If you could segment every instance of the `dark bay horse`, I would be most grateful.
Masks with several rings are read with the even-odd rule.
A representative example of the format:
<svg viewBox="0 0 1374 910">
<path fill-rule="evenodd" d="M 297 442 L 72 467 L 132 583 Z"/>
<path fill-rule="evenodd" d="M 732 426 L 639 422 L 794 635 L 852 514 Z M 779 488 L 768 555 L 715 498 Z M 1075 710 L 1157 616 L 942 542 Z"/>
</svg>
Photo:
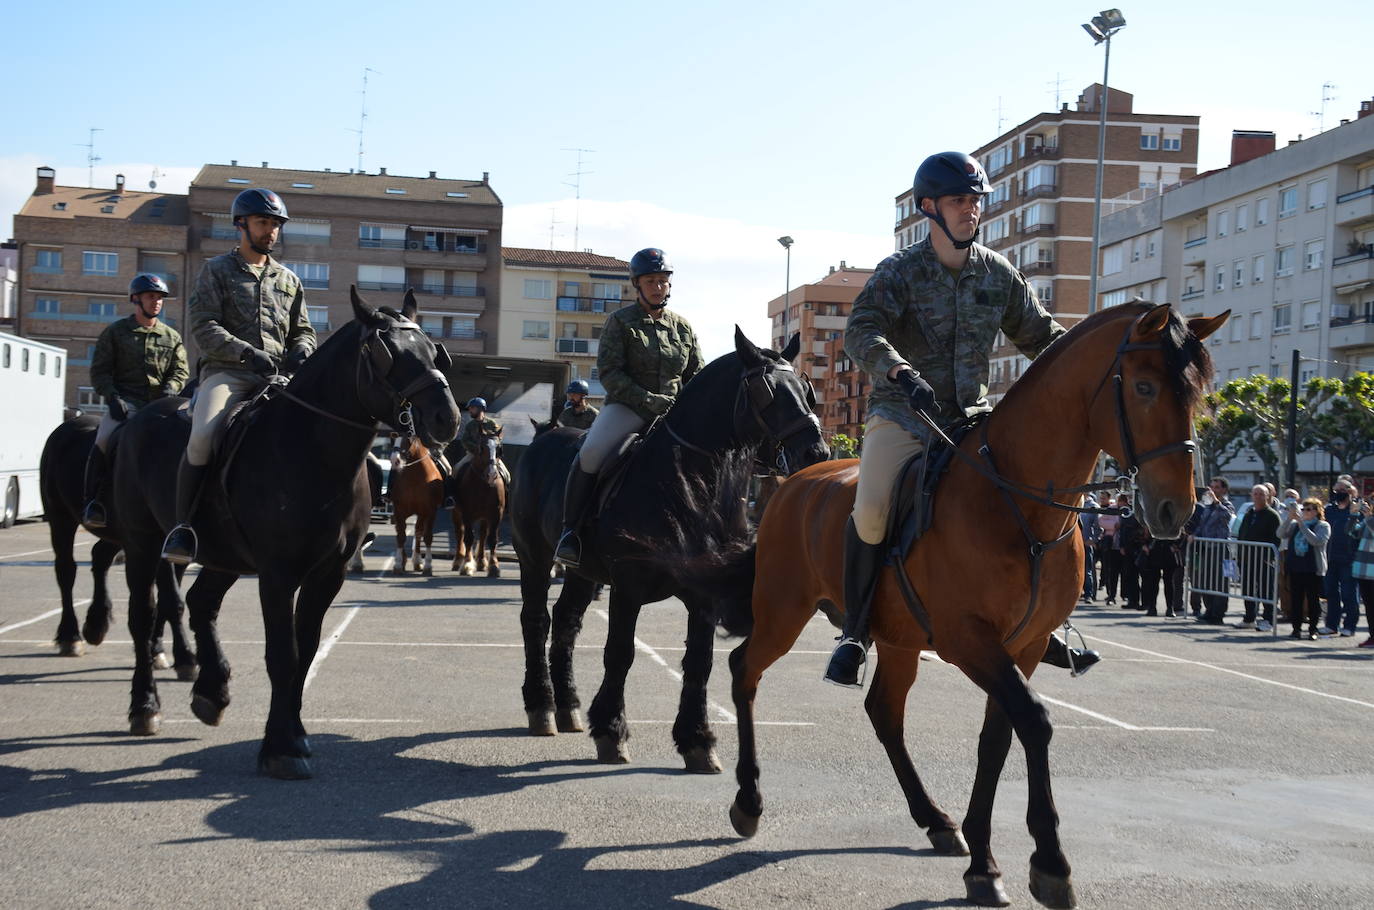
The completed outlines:
<svg viewBox="0 0 1374 910">
<path fill-rule="evenodd" d="M 414 570 L 426 576 L 432 576 L 432 545 L 435 520 L 444 500 L 443 479 L 428 449 L 416 436 L 404 437 L 401 447 L 399 467 L 393 467 L 393 519 L 396 535 L 396 547 L 393 574 L 406 574 L 406 532 L 408 520 L 413 516 L 415 520 L 413 547 Z M 422 550 L 424 557 L 422 570 L 421 560 Z"/>
<path fill-rule="evenodd" d="M 676 596 L 688 607 L 688 627 L 681 696 L 672 736 L 689 772 L 717 773 L 721 770 L 706 712 L 706 689 L 713 658 L 715 590 L 711 573 L 675 572 L 651 559 L 660 541 L 675 539 L 699 553 L 724 548 L 747 529 L 743 508 L 755 451 L 761 444 L 783 444 L 786 462 L 795 469 L 829 457 L 813 412 L 811 386 L 788 365 L 800 346 L 796 337 L 782 354 L 757 348 L 736 328 L 736 350 L 711 362 L 685 386 L 670 412 L 650 428 L 605 510 L 583 530 L 583 567 L 568 572 L 552 615 L 552 643 L 545 654 L 551 627 L 547 602 L 553 553 L 561 529 L 563 493 L 569 467 L 582 441 L 583 431 L 559 427 L 539 435 L 520 458 L 512 484 L 512 532 L 520 565 L 526 672 L 522 690 L 531 734 L 581 731 L 582 725 L 572 667 L 572 649 L 597 581 L 610 584 L 609 631 L 604 653 L 605 677 L 587 715 L 600 762 L 626 763 L 629 729 L 624 710 L 624 683 L 634 658 L 634 632 L 641 605 Z M 700 521 L 697 514 L 702 502 L 710 503 L 721 522 Z"/>
<path fill-rule="evenodd" d="M 318 647 L 323 616 L 344 582 L 346 565 L 368 532 L 370 496 L 364 462 L 379 421 L 435 446 L 455 436 L 459 416 L 444 374 L 451 362 L 414 321 L 415 303 L 409 292 L 403 312 L 369 307 L 351 290 L 354 319 L 339 328 L 302 366 L 284 389 L 246 417 L 242 438 L 227 468 L 218 457 L 194 517 L 202 567 L 187 596 L 201 670 L 193 687 L 192 710 L 206 724 L 217 725 L 229 703 L 230 669 L 217 637 L 217 618 L 223 596 L 242 574 L 256 573 L 266 636 L 266 664 L 271 683 L 271 703 L 258 760 L 259 771 L 282 779 L 311 777 L 309 744 L 300 716 L 306 674 Z M 127 424 L 113 484 L 117 506 L 126 529 L 127 574 L 136 659 L 130 718 L 156 718 L 160 707 L 145 636 L 136 631 L 151 624 L 149 592 L 165 534 L 174 522 L 175 470 L 189 434 L 189 423 L 176 415 L 174 402 L 157 402 L 140 410 Z"/>
<path fill-rule="evenodd" d="M 998 907 L 1008 902 L 990 844 L 993 799 L 1014 731 L 1027 755 L 1029 792 L 1028 825 L 1036 846 L 1031 858 L 1030 892 L 1047 907 L 1072 907 L 1075 900 L 1051 792 L 1048 747 L 1052 732 L 1048 712 L 1028 683 L 1054 631 L 1073 610 L 1082 586 L 1085 560 L 1074 513 L 1051 507 L 1047 487 L 1060 490 L 1088 483 L 1100 449 L 1108 452 L 1136 478 L 1141 519 L 1161 538 L 1177 537 L 1193 508 L 1192 415 L 1211 375 L 1211 361 L 1201 341 L 1218 329 L 1228 316 L 1183 321 L 1170 306 L 1133 303 L 1111 308 L 1082 321 L 1038 358 L 976 432 L 968 434 L 942 485 L 934 503 L 933 524 L 904 560 L 905 569 L 928 614 L 930 636 L 906 604 L 892 568 L 884 568 L 873 600 L 871 629 L 879 660 L 864 706 L 906 797 L 909 811 L 940 853 L 973 855 L 964 877 L 969 901 Z M 789 478 L 770 502 L 758 530 L 752 612 L 725 617 L 726 628 L 749 634 L 730 656 L 740 742 L 737 795 L 729 815 L 739 834 L 753 836 L 762 813 L 753 706 L 761 675 L 790 649 L 819 604 L 842 606 L 844 528 L 853 504 L 858 462 L 848 459 L 811 467 Z M 988 694 L 974 786 L 962 835 L 957 824 L 927 794 L 904 744 L 904 707 L 924 650 L 933 650 Z M 1028 553 L 1043 549 L 1037 592 Z M 1017 493 L 998 486 L 974 464 L 1018 487 Z M 1059 494 L 1056 500 L 1077 504 L 1077 497 Z"/>
<path fill-rule="evenodd" d="M 496 555 L 497 537 L 507 498 L 506 484 L 498 468 L 501 448 L 501 433 L 488 434 L 483 431 L 480 445 L 470 461 L 459 470 L 456 480 L 457 495 L 452 514 L 456 544 L 453 568 L 466 577 L 485 570 L 488 577 L 500 577 L 499 561 Z"/>
<path fill-rule="evenodd" d="M 118 515 L 110 513 L 107 527 L 90 531 L 98 537 L 91 554 L 91 571 L 94 587 L 84 623 L 79 625 L 73 595 L 78 566 L 74 557 L 74 540 L 84 506 L 84 481 L 87 457 L 94 443 L 100 418 L 84 416 L 60 424 L 47 438 L 40 460 L 40 491 L 54 555 L 54 568 L 63 608 L 54 640 L 63 656 L 81 656 L 85 644 L 99 646 L 104 640 L 113 621 L 113 607 L 107 585 L 108 571 L 121 548 Z M 178 679 L 188 681 L 195 677 L 195 662 L 185 624 L 185 606 L 179 589 L 183 570 L 164 562 L 156 569 L 157 621 L 152 633 L 153 668 L 175 668 Z M 174 660 L 169 660 L 162 647 L 161 630 L 166 626 L 172 630 Z"/>
</svg>

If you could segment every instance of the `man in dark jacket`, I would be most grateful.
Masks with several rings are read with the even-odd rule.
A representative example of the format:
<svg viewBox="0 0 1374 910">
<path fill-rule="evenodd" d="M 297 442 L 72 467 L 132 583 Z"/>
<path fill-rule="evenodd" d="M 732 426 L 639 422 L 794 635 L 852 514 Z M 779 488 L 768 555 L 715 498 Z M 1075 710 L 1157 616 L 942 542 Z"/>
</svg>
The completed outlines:
<svg viewBox="0 0 1374 910">
<path fill-rule="evenodd" d="M 1359 618 L 1358 588 L 1352 572 L 1356 539 L 1347 534 L 1347 524 L 1357 518 L 1355 491 L 1353 484 L 1343 478 L 1337 480 L 1332 489 L 1332 501 L 1326 506 L 1324 518 L 1330 526 L 1331 537 L 1327 551 L 1327 572 L 1325 578 L 1325 593 L 1328 605 L 1325 625 L 1318 633 L 1323 636 L 1342 635 L 1353 635 Z"/>
<path fill-rule="evenodd" d="M 1195 539 L 1226 541 L 1230 538 L 1229 525 L 1236 511 L 1229 497 L 1229 483 L 1225 478 L 1217 477 L 1211 480 L 1208 487 L 1209 496 L 1204 493 L 1204 506 L 1194 534 Z M 1226 591 L 1229 583 L 1223 572 L 1223 559 L 1210 553 L 1201 562 L 1201 569 L 1197 585 L 1207 591 Z M 1221 625 L 1227 609 L 1228 598 L 1226 594 L 1202 593 L 1201 598 L 1204 609 L 1196 621 L 1208 624 Z M 1209 547 L 1221 547 L 1223 544 L 1205 544 Z"/>
<path fill-rule="evenodd" d="M 1257 547 L 1239 547 L 1238 557 L 1245 614 L 1238 628 L 1268 631 L 1272 629 L 1274 592 L 1273 583 L 1275 569 L 1274 552 Z M 1241 541 L 1277 545 L 1280 516 L 1270 503 L 1268 486 L 1261 484 L 1252 488 L 1252 507 L 1241 519 L 1237 539 Z M 1264 601 L 1264 616 L 1257 620 L 1257 604 Z"/>
</svg>

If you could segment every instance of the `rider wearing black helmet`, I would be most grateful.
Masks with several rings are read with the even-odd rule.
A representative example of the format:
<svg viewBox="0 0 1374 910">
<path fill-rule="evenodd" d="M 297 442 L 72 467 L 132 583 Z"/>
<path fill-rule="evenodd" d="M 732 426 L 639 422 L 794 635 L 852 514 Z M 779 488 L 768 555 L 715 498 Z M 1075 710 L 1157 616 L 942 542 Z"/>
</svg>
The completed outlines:
<svg viewBox="0 0 1374 910">
<path fill-rule="evenodd" d="M 989 358 L 1000 330 L 1025 356 L 1033 358 L 1065 331 L 1040 304 L 1024 276 L 1001 255 L 976 243 L 983 197 L 993 191 L 985 171 L 974 158 L 956 151 L 927 157 L 916 172 L 913 188 L 917 208 L 935 224 L 926 239 L 882 261 L 853 305 L 846 329 L 845 352 L 872 377 L 855 503 L 846 535 L 844 559 L 845 627 L 825 673 L 826 680 L 842 686 L 860 687 L 859 671 L 866 659 L 869 605 L 883 562 L 887 518 L 892 489 L 903 463 L 924 450 L 929 431 L 915 414 L 919 410 L 945 425 L 988 410 Z M 1076 669 L 1081 672 L 1097 660 L 1094 652 L 1076 652 Z M 1064 644 L 1055 637 L 1046 658 L 1050 663 L 1063 659 Z"/>
<path fill-rule="evenodd" d="M 201 356 L 202 383 L 197 395 L 191 434 L 177 477 L 177 523 L 166 540 L 162 556 L 172 562 L 185 565 L 196 558 L 196 538 L 189 522 L 211 455 L 212 439 L 223 416 L 236 403 L 252 396 L 272 374 L 292 374 L 316 348 L 316 337 L 304 305 L 302 284 L 298 276 L 269 255 L 289 217 L 284 201 L 273 191 L 254 187 L 240 192 L 233 202 L 232 217 L 240 239 L 236 249 L 208 261 L 201 270 L 189 299 L 189 323 Z"/>
<path fill-rule="evenodd" d="M 106 400 L 108 410 L 101 418 L 94 446 L 88 459 L 85 480 L 85 508 L 81 521 L 92 528 L 105 527 L 107 520 L 104 504 L 104 488 L 108 480 L 108 440 L 119 424 L 140 407 L 154 399 L 179 393 L 188 378 L 188 361 L 182 338 L 177 331 L 159 320 L 164 298 L 170 296 L 170 289 L 162 277 L 152 274 L 138 274 L 129 286 L 129 300 L 136 306 L 131 316 L 108 325 L 99 336 L 91 362 L 92 387 Z"/>
<path fill-rule="evenodd" d="M 503 431 L 502 425 L 493 418 L 486 416 L 487 402 L 483 397 L 473 397 L 467 402 L 466 407 L 470 419 L 465 422 L 459 436 L 465 454 L 452 471 L 455 479 L 461 470 L 474 456 L 482 444 L 481 440 L 485 436 L 500 436 Z M 506 484 L 510 484 L 510 472 L 502 460 L 498 458 L 497 466 Z"/>
<path fill-rule="evenodd" d="M 581 543 L 577 532 L 589 505 L 596 476 L 606 457 L 628 436 L 668 411 L 683 385 L 703 366 L 698 340 L 686 318 L 666 309 L 671 292 L 672 267 L 662 249 L 649 248 L 638 251 L 631 259 L 631 280 L 637 292 L 637 301 L 609 315 L 598 344 L 598 373 L 606 392 L 605 405 L 586 436 L 568 475 L 564 506 L 564 529 L 554 558 L 568 567 L 577 567 L 581 560 Z"/>
<path fill-rule="evenodd" d="M 587 404 L 586 399 L 590 392 L 590 386 L 585 380 L 577 379 L 570 382 L 565 392 L 566 398 L 563 409 L 559 414 L 556 421 L 559 425 L 576 429 L 589 430 L 598 414 L 598 409 Z"/>
</svg>

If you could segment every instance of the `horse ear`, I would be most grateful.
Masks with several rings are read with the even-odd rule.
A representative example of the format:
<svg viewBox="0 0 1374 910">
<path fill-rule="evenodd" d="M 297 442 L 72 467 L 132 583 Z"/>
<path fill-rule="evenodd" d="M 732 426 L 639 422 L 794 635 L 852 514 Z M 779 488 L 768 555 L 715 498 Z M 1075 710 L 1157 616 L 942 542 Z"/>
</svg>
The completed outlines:
<svg viewBox="0 0 1374 910">
<path fill-rule="evenodd" d="M 1205 339 L 1220 329 L 1230 316 L 1231 312 L 1229 309 L 1217 316 L 1210 318 L 1196 317 L 1188 321 L 1190 331 L 1200 340 Z"/>
<path fill-rule="evenodd" d="M 1136 333 L 1141 337 L 1149 337 L 1157 334 L 1162 331 L 1167 324 L 1172 309 L 1166 304 L 1156 306 L 1141 317 L 1136 327 Z"/>
<path fill-rule="evenodd" d="M 535 419 L 531 417 L 526 419 L 528 419 L 532 426 L 536 431 L 539 429 L 540 425 L 539 421 L 535 420 Z"/>
<path fill-rule="evenodd" d="M 401 313 L 408 320 L 414 322 L 418 311 L 418 306 L 413 288 L 408 288 L 404 297 Z"/>
<path fill-rule="evenodd" d="M 801 344 L 800 332 L 794 334 L 789 342 L 781 353 L 782 359 L 788 362 L 792 361 L 799 355 Z"/>
<path fill-rule="evenodd" d="M 377 311 L 363 300 L 357 291 L 356 285 L 350 285 L 350 297 L 355 319 L 366 325 L 373 325 L 380 319 Z"/>
<path fill-rule="evenodd" d="M 761 355 L 758 348 L 745 335 L 736 323 L 735 330 L 735 340 L 736 350 L 741 360 L 749 364 L 755 364 L 761 360 Z"/>
</svg>

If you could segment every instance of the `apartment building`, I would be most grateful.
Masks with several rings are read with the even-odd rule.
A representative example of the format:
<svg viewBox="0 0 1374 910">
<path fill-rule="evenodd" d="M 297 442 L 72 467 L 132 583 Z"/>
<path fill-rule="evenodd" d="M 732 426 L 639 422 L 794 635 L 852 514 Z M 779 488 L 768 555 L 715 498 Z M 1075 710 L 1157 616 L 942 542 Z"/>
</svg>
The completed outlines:
<svg viewBox="0 0 1374 910">
<path fill-rule="evenodd" d="M 815 388 L 818 401 L 817 413 L 825 433 L 850 432 L 855 424 L 861 425 L 866 391 L 862 376 L 855 376 L 843 354 L 843 335 L 852 304 L 875 269 L 850 267 L 843 260 L 819 280 L 791 289 L 788 294 L 774 298 L 766 305 L 771 325 L 771 347 L 781 351 L 795 333 L 801 333 L 801 350 L 796 362 L 797 369 L 809 376 Z M 832 367 L 840 362 L 847 366 L 843 376 L 835 374 Z"/>
<path fill-rule="evenodd" d="M 500 250 L 503 207 L 485 172 L 480 180 L 439 178 L 434 170 L 426 177 L 390 175 L 384 167 L 375 173 L 304 170 L 243 166 L 235 163 L 204 165 L 189 187 L 189 256 L 192 270 L 238 244 L 230 212 L 236 194 L 251 187 L 271 189 L 283 198 L 291 215 L 275 254 L 302 279 L 310 319 L 322 337 L 352 318 L 349 288 L 354 284 L 369 303 L 400 308 L 406 289 L 414 288 L 419 304 L 419 321 L 427 333 L 454 354 L 494 354 L 499 347 L 500 260 L 493 254 Z"/>
<path fill-rule="evenodd" d="M 972 152 L 985 166 L 994 191 L 985 201 L 979 241 L 1004 255 L 1027 276 L 1043 304 L 1068 326 L 1087 314 L 1099 124 L 1103 89 L 1098 83 L 1084 89 L 1073 109 L 1066 103 L 1059 112 L 1039 113 Z M 1111 87 L 1107 91 L 1107 127 L 1104 161 L 1103 198 L 1175 184 L 1196 174 L 1199 116 L 1191 115 L 1135 113 L 1133 94 Z M 895 246 L 900 249 L 926 238 L 931 226 L 916 206 L 910 187 L 896 196 Z M 1000 339 L 993 358 L 989 400 L 995 403 L 1028 362 Z"/>
<path fill-rule="evenodd" d="M 181 330 L 185 325 L 188 208 L 186 196 L 129 190 L 122 175 L 117 175 L 115 188 L 58 186 L 54 168 L 39 167 L 35 190 L 14 219 L 18 279 L 15 334 L 57 345 L 67 351 L 66 405 L 101 410 L 104 404 L 90 386 L 89 364 L 98 336 L 108 324 L 131 313 L 128 285 L 137 273 L 156 273 L 168 282 L 172 295 L 164 304 L 163 319 Z"/>
<path fill-rule="evenodd" d="M 504 356 L 562 361 L 571 367 L 571 378 L 589 381 L 592 403 L 599 407 L 605 396 L 596 367 L 600 336 L 608 314 L 637 299 L 630 281 L 630 262 L 588 251 L 583 252 L 504 247 L 502 253 L 502 277 L 501 346 L 498 353 Z"/>
</svg>

